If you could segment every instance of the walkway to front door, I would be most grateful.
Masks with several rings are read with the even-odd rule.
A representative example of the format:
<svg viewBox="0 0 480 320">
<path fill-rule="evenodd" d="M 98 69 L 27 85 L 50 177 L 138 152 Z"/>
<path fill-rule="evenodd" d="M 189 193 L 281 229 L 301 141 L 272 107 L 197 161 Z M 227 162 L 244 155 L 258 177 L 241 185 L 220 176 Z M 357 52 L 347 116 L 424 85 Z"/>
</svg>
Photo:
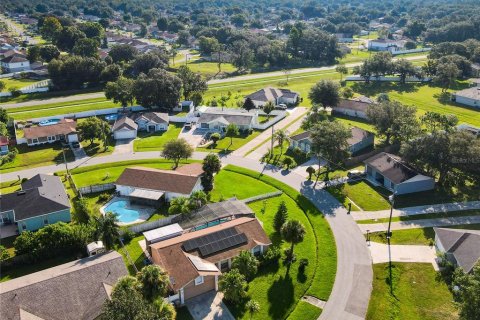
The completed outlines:
<svg viewBox="0 0 480 320">
<path fill-rule="evenodd" d="M 233 320 L 235 319 L 226 306 L 222 301 L 223 295 L 221 292 L 210 291 L 210 292 L 205 293 L 188 300 L 185 303 L 188 309 L 192 316 L 196 320 L 215 320 L 219 319 L 226 320 Z"/>
</svg>

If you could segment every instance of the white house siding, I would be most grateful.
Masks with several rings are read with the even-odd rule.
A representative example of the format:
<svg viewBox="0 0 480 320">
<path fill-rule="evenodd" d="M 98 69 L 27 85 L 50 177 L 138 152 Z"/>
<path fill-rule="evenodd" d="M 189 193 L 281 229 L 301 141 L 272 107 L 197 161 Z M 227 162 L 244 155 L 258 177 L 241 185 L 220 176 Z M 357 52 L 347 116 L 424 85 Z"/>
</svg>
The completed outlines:
<svg viewBox="0 0 480 320">
<path fill-rule="evenodd" d="M 350 147 L 350 152 L 352 153 L 356 153 L 362 150 L 372 146 L 374 145 L 374 135 L 368 135 L 367 138 L 351 146 Z"/>
<path fill-rule="evenodd" d="M 456 95 L 455 98 L 455 100 L 457 103 L 473 107 L 480 108 L 480 100 L 470 98 Z"/>
<path fill-rule="evenodd" d="M 332 109 L 334 112 L 346 115 L 351 117 L 355 117 L 364 119 L 368 119 L 368 118 L 365 112 L 361 111 L 355 111 L 355 110 L 340 108 L 336 107 Z"/>
<path fill-rule="evenodd" d="M 154 132 L 159 131 L 166 131 L 168 128 L 168 124 L 164 123 L 159 124 L 157 123 L 149 122 L 141 120 L 137 120 L 136 122 L 138 125 L 138 130 L 150 132 L 151 127 L 155 127 Z"/>
<path fill-rule="evenodd" d="M 24 61 L 26 62 L 8 63 L 2 63 L 2 66 L 8 70 L 10 72 L 20 72 L 30 70 L 30 65 L 29 61 Z"/>
<path fill-rule="evenodd" d="M 136 189 L 135 187 L 120 185 L 116 185 L 116 189 L 122 197 L 123 196 L 127 197 Z M 180 197 L 189 197 L 191 193 L 189 194 L 184 194 L 172 192 L 170 192 L 163 190 L 153 190 L 156 191 L 160 191 L 164 192 L 164 195 L 167 202 L 170 202 L 172 199 Z M 203 190 L 203 187 L 201 183 L 201 179 L 199 177 L 198 180 L 192 190 L 192 193 L 196 191 Z M 147 190 L 149 189 L 144 189 Z"/>
<path fill-rule="evenodd" d="M 296 104 L 298 99 L 298 95 L 296 95 L 296 96 L 292 98 L 280 97 L 278 100 L 278 104 L 283 103 L 283 104 L 292 105 Z"/>
<path fill-rule="evenodd" d="M 412 181 L 408 180 L 395 186 L 395 193 L 398 194 L 406 194 L 410 193 L 426 191 L 433 190 L 435 186 L 435 179 L 426 177 L 426 179 Z"/>
</svg>

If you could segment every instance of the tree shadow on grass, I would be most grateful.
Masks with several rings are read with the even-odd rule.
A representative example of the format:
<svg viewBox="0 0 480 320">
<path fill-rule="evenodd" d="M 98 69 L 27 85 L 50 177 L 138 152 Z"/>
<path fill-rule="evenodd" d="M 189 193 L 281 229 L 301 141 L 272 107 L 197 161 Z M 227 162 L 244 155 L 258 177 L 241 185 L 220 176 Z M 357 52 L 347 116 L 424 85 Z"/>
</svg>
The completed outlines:
<svg viewBox="0 0 480 320">
<path fill-rule="evenodd" d="M 404 93 L 404 92 L 408 93 L 417 92 L 419 87 L 423 84 L 418 84 L 410 83 L 404 84 L 388 82 L 377 82 L 373 81 L 369 84 L 362 82 L 358 82 L 354 83 L 351 87 L 354 91 L 369 97 L 377 95 L 384 92 L 388 92 L 395 91 L 400 93 Z"/>
<path fill-rule="evenodd" d="M 294 302 L 294 285 L 291 278 L 288 274 L 284 277 L 279 277 L 271 286 L 268 290 L 268 299 L 270 303 L 269 314 L 272 319 L 283 319 L 285 316 L 285 314 Z"/>
</svg>

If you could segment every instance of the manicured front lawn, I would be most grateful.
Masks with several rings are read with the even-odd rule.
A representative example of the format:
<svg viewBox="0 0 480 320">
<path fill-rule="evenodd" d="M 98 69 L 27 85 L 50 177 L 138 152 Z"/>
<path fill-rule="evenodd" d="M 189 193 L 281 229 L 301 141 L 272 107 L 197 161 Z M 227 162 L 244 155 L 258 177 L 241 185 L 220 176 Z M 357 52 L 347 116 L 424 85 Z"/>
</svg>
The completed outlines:
<svg viewBox="0 0 480 320">
<path fill-rule="evenodd" d="M 318 318 L 321 314 L 323 310 L 309 303 L 304 301 L 300 301 L 294 311 L 289 315 L 288 320 L 314 320 Z"/>
<path fill-rule="evenodd" d="M 184 125 L 175 123 L 170 123 L 167 131 L 161 131 L 153 133 L 149 133 L 143 132 L 139 133 L 138 138 L 134 142 L 134 152 L 143 151 L 151 151 L 162 150 L 164 144 L 172 140 L 177 139 Z"/>
<path fill-rule="evenodd" d="M 392 287 L 389 283 L 390 274 L 388 264 L 377 264 L 373 265 L 374 276 L 373 281 L 373 288 L 366 319 L 370 320 L 390 319 L 429 320 L 458 319 L 458 313 L 454 305 L 452 295 L 447 286 L 434 270 L 431 264 L 419 263 L 393 263 L 392 270 Z"/>
<path fill-rule="evenodd" d="M 287 196 L 296 203 L 299 208 L 307 218 L 314 233 L 314 238 L 316 242 L 316 257 L 314 261 L 310 260 L 307 269 L 307 276 L 311 269 L 315 268 L 313 279 L 300 277 L 296 279 L 292 276 L 291 280 L 285 277 L 281 272 L 277 272 L 277 279 L 272 282 L 260 292 L 256 289 L 249 289 L 267 296 L 268 302 L 263 295 L 251 297 L 260 302 L 264 309 L 257 317 L 259 319 L 280 319 L 288 315 L 286 301 L 292 298 L 276 291 L 283 291 L 290 292 L 292 281 L 300 281 L 296 285 L 300 286 L 303 280 L 310 284 L 305 294 L 311 295 L 323 300 L 327 300 L 331 292 L 335 278 L 336 268 L 336 250 L 334 238 L 328 223 L 320 212 L 315 207 L 311 202 L 292 188 L 270 177 L 245 169 L 229 165 L 223 171 L 232 171 L 249 177 L 256 180 L 255 183 L 263 182 L 284 192 L 284 195 L 266 201 L 265 211 L 262 215 L 262 210 L 264 206 L 263 200 L 251 205 L 260 220 L 265 221 L 264 228 L 269 234 L 271 231 L 271 212 L 276 210 L 275 204 L 283 197 Z M 291 276 L 295 268 L 299 268 L 296 262 L 290 270 Z M 283 295 L 287 300 L 280 300 L 275 298 Z M 286 206 L 291 206 L 292 202 L 288 201 Z M 271 312 L 266 318 L 264 312 Z M 274 237 L 270 236 L 273 242 L 277 241 Z M 279 311 L 285 311 L 282 316 Z M 271 309 L 272 304 L 276 309 Z M 281 265 L 279 270 L 285 267 Z M 313 266 L 315 261 L 316 267 Z"/>
<path fill-rule="evenodd" d="M 306 154 L 302 152 L 298 152 L 298 153 L 291 149 L 289 149 L 289 144 L 286 142 L 284 142 L 282 151 L 279 144 L 276 145 L 273 150 L 273 154 L 271 158 L 269 156 L 265 159 L 269 163 L 283 168 L 283 161 L 287 156 L 293 158 L 297 166 L 311 159 Z"/>
<path fill-rule="evenodd" d="M 52 144 L 48 144 L 30 147 L 25 144 L 18 145 L 16 146 L 18 153 L 13 161 L 0 166 L 0 172 L 4 173 L 36 167 L 59 163 L 63 163 L 62 147 L 59 142 Z M 65 149 L 65 154 L 68 162 L 74 160 L 73 154 L 70 149 Z"/>
<path fill-rule="evenodd" d="M 259 135 L 261 131 L 254 130 L 251 134 L 240 133 L 240 134 L 232 139 L 228 137 L 224 137 L 224 138 L 218 141 L 216 145 L 211 145 L 205 148 L 197 148 L 196 150 L 198 151 L 215 152 L 219 153 L 230 152 L 238 149 Z"/>
<path fill-rule="evenodd" d="M 363 181 L 349 182 L 338 186 L 326 188 L 327 190 L 343 204 L 347 204 L 347 200 L 349 199 L 360 208 L 366 211 L 372 211 L 385 210 L 390 208 L 389 202 L 385 199 L 388 195 L 386 190 L 382 188 L 372 186 L 368 182 L 361 180 Z"/>
<path fill-rule="evenodd" d="M 396 230 L 392 232 L 391 244 L 400 245 L 434 245 L 435 234 L 433 228 L 430 227 L 426 228 L 420 228 L 412 229 Z M 387 244 L 386 232 L 377 232 L 370 234 L 370 241 L 377 242 Z M 471 224 L 469 225 L 464 225 L 450 226 L 447 228 L 461 229 L 480 230 L 480 224 Z"/>
</svg>

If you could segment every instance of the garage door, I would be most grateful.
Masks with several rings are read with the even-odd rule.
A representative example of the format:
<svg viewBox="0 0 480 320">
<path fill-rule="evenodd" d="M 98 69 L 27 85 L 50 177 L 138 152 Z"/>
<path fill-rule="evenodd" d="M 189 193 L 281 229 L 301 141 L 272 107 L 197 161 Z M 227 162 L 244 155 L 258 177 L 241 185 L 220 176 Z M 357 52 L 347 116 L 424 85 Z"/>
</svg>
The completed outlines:
<svg viewBox="0 0 480 320">
<path fill-rule="evenodd" d="M 114 137 L 116 140 L 125 139 L 131 139 L 136 138 L 136 130 L 120 130 L 122 131 L 118 131 L 114 132 Z"/>
</svg>

